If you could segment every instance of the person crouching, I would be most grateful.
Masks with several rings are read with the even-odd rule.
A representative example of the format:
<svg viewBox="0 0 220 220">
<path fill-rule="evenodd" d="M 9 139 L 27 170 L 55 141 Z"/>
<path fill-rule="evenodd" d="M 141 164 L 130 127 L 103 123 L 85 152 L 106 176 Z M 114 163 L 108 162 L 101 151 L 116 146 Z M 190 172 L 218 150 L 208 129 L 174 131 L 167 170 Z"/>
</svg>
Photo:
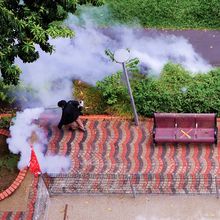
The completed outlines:
<svg viewBox="0 0 220 220">
<path fill-rule="evenodd" d="M 64 126 L 68 128 L 71 131 L 77 128 L 75 127 L 78 127 L 78 129 L 84 132 L 85 130 L 84 126 L 79 116 L 82 115 L 83 103 L 83 101 L 79 101 L 71 100 L 67 102 L 64 100 L 62 100 L 58 102 L 57 105 L 62 108 L 62 115 L 60 121 L 58 125 L 58 128 L 61 129 L 63 125 Z"/>
</svg>

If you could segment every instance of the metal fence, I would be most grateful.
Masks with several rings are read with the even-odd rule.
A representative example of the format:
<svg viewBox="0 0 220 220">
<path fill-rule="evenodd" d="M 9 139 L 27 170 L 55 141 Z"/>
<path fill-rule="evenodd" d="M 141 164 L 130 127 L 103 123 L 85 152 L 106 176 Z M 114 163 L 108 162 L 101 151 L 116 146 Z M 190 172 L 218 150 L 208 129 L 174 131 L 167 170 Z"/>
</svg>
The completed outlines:
<svg viewBox="0 0 220 220">
<path fill-rule="evenodd" d="M 124 175 L 126 174 L 64 174 L 66 175 L 58 174 L 60 175 L 54 174 L 46 175 L 42 175 L 42 176 L 50 195 L 73 194 L 133 194 L 134 197 L 138 194 L 214 194 L 219 198 L 219 188 L 220 178 L 209 174 L 207 175 L 174 175 L 140 174 Z"/>
</svg>

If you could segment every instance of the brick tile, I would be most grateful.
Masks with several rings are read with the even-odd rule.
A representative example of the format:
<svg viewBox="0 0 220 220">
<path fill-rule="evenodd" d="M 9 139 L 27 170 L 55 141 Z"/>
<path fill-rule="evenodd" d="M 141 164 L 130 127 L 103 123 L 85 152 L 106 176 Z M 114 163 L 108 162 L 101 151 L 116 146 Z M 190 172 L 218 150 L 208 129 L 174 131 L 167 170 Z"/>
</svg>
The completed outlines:
<svg viewBox="0 0 220 220">
<path fill-rule="evenodd" d="M 0 193 L 0 200 L 3 200 L 5 197 L 6 196 L 2 193 Z"/>
</svg>

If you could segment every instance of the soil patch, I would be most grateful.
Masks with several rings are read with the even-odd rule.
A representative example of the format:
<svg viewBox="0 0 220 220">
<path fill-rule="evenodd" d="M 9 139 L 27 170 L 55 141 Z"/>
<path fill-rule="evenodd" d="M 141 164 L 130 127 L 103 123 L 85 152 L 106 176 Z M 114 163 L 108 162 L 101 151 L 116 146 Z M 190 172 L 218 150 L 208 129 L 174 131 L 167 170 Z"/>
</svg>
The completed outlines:
<svg viewBox="0 0 220 220">
<path fill-rule="evenodd" d="M 10 186 L 16 178 L 19 172 L 17 169 L 13 171 L 11 171 L 8 169 L 4 167 L 3 166 L 0 170 L 0 192 L 2 192 Z"/>
<path fill-rule="evenodd" d="M 7 137 L 0 135 L 0 192 L 1 192 L 8 188 L 13 182 L 16 178 L 19 172 L 19 171 L 17 168 L 17 163 L 19 159 L 19 156 L 11 153 L 10 152 L 8 148 L 8 146 L 6 142 Z"/>
</svg>

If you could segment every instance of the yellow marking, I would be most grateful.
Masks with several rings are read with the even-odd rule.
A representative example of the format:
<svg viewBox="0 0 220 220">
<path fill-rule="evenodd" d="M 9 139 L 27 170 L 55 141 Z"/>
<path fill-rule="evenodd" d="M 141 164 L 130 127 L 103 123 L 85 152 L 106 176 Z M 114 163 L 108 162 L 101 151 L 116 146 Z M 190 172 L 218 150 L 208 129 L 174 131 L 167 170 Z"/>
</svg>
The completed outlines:
<svg viewBox="0 0 220 220">
<path fill-rule="evenodd" d="M 180 131 L 186 136 L 190 139 L 191 139 L 191 136 L 187 133 L 181 129 Z M 188 131 L 189 133 L 192 129 Z"/>
</svg>

